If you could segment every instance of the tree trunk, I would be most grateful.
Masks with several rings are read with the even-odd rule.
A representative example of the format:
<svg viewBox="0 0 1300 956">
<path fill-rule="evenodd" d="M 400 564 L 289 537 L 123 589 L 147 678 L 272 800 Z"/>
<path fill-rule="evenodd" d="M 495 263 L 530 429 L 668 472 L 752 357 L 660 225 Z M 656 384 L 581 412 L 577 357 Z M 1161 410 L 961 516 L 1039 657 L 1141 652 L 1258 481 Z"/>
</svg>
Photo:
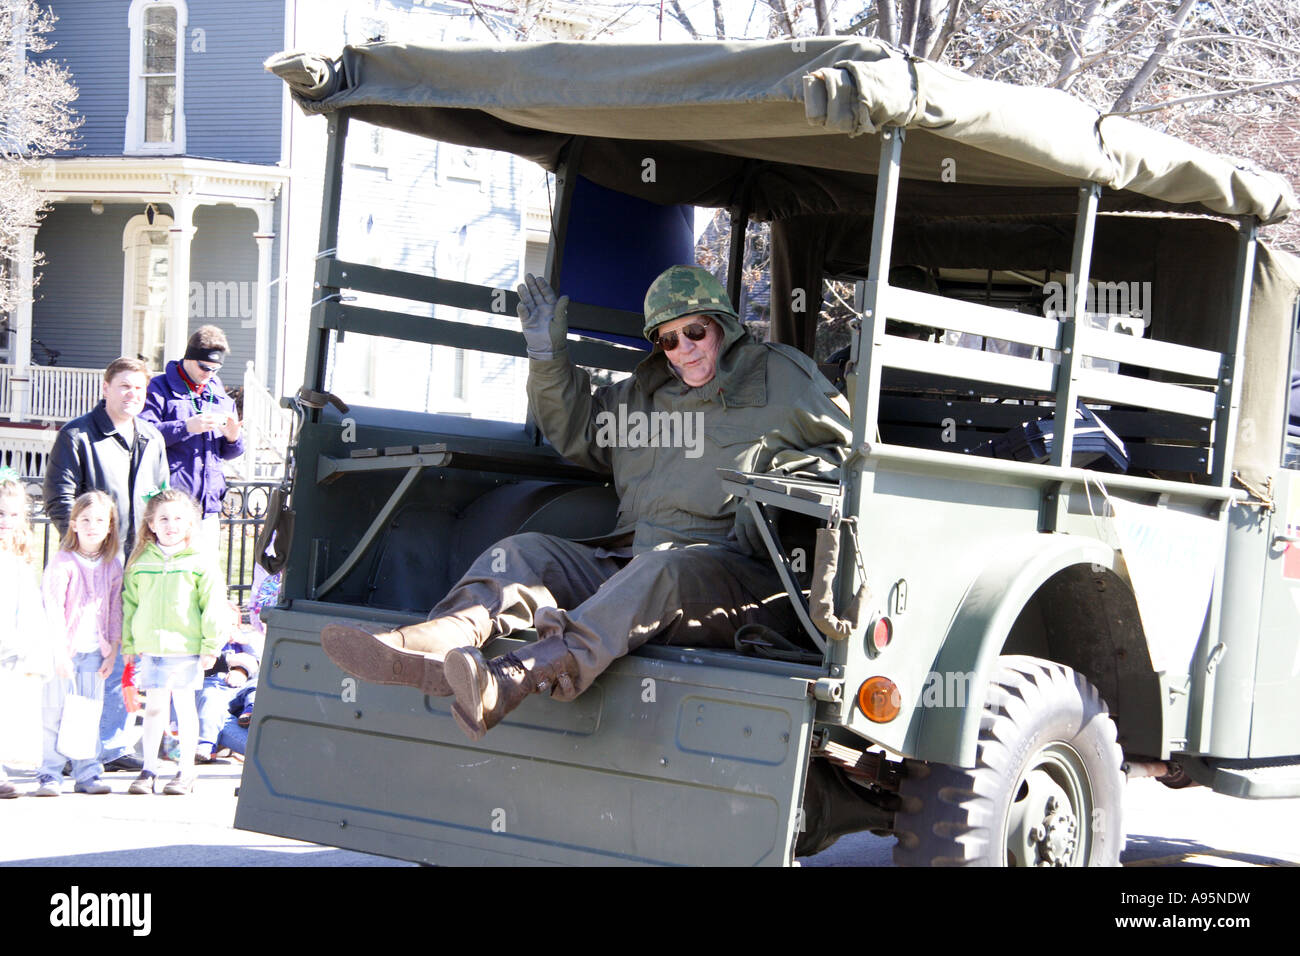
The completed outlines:
<svg viewBox="0 0 1300 956">
<path fill-rule="evenodd" d="M 915 39 L 917 15 L 917 6 L 921 0 L 900 0 L 901 22 L 898 33 L 898 44 L 909 48 L 913 46 Z"/>
<path fill-rule="evenodd" d="M 878 13 L 878 26 L 877 37 L 891 44 L 898 45 L 900 37 L 899 25 L 895 5 L 895 0 L 876 0 Z"/>
</svg>

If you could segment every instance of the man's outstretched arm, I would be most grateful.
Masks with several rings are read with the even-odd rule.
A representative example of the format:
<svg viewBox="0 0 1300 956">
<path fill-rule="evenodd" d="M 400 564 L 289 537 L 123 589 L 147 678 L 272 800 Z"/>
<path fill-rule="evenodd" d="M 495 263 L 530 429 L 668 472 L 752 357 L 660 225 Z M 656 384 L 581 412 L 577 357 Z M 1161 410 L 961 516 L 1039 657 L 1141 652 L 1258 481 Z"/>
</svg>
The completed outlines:
<svg viewBox="0 0 1300 956">
<path fill-rule="evenodd" d="M 567 350 L 567 296 L 557 297 L 545 279 L 529 275 L 519 287 L 520 304 L 518 308 L 530 358 L 527 388 L 530 406 L 543 434 L 563 457 L 577 465 L 602 473 L 612 473 L 612 450 L 596 441 L 597 428 L 596 417 L 604 409 L 610 394 L 610 387 L 598 389 L 594 395 L 588 372 L 573 365 Z"/>
</svg>

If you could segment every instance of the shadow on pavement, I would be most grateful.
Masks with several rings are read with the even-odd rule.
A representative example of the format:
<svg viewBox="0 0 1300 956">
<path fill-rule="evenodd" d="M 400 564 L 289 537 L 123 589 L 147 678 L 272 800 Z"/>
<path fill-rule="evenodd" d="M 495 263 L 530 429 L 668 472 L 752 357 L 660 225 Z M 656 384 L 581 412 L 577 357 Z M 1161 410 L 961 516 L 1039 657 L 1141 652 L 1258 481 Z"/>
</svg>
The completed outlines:
<svg viewBox="0 0 1300 956">
<path fill-rule="evenodd" d="M 124 850 L 5 861 L 4 867 L 219 867 L 224 866 L 289 867 L 402 867 L 416 864 L 345 850 L 304 846 L 299 847 L 215 846 L 199 844 L 183 844 L 158 847 L 141 847 Z"/>
<path fill-rule="evenodd" d="M 1270 857 L 1239 851 L 1219 850 L 1195 841 L 1173 838 L 1130 834 L 1120 862 L 1125 866 L 1178 866 L 1208 868 L 1239 866 L 1296 866 L 1296 864 Z"/>
</svg>

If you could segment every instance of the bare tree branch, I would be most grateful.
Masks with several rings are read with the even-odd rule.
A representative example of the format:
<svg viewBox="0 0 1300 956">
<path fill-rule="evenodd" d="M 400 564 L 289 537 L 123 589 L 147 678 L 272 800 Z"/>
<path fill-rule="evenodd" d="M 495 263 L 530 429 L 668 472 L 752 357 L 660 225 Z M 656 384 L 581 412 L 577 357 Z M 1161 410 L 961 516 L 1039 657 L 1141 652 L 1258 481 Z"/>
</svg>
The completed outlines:
<svg viewBox="0 0 1300 956">
<path fill-rule="evenodd" d="M 873 11 L 851 23 L 843 29 L 837 32 L 841 35 L 849 36 L 854 35 L 874 22 L 879 21 L 880 17 L 878 11 Z"/>
<path fill-rule="evenodd" d="M 669 0 L 670 11 L 673 16 L 688 32 L 692 39 L 697 40 L 701 39 L 700 35 L 691 21 L 681 6 L 679 0 Z"/>
<path fill-rule="evenodd" d="M 764 0 L 772 12 L 772 19 L 778 31 L 789 37 L 795 37 L 795 25 L 785 5 L 784 0 Z"/>
<path fill-rule="evenodd" d="M 713 7 L 715 27 L 715 32 L 717 39 L 722 40 L 726 39 L 727 35 L 722 6 L 722 0 L 713 0 Z"/>
<path fill-rule="evenodd" d="M 956 34 L 970 19 L 979 14 L 980 10 L 987 4 L 988 0 L 978 0 L 962 15 L 962 8 L 963 0 L 950 0 L 944 24 L 936 40 L 925 54 L 926 58 L 933 60 L 939 60 Z M 961 17 L 960 26 L 958 20 L 959 15 Z"/>
<path fill-rule="evenodd" d="M 49 205 L 33 183 L 33 173 L 40 158 L 70 147 L 81 121 L 71 110 L 78 93 L 67 68 L 55 61 L 33 59 L 32 54 L 44 53 L 54 45 L 48 39 L 57 19 L 50 8 L 42 8 L 30 0 L 0 0 L 0 312 L 10 312 L 33 293 L 30 285 L 21 281 L 24 255 L 34 270 L 43 263 L 39 255 L 32 256 L 23 249 L 22 234 L 38 223 Z M 33 284 L 40 278 L 33 271 Z"/>
<path fill-rule="evenodd" d="M 1300 87 L 1300 75 L 1284 80 L 1271 82 L 1229 91 L 1218 91 L 1192 96 L 1184 97 L 1121 112 L 1117 111 L 1109 111 L 1102 116 L 1130 116 L 1160 111 L 1184 104 L 1209 100 L 1219 100 L 1276 88 L 1291 86 Z"/>
<path fill-rule="evenodd" d="M 1174 16 L 1171 25 L 1165 30 L 1161 40 L 1147 61 L 1128 84 L 1112 106 L 1112 111 L 1121 114 L 1127 113 L 1138 95 L 1145 87 L 1172 46 L 1197 0 L 1183 0 Z"/>
<path fill-rule="evenodd" d="M 1257 37 L 1244 36 L 1239 34 L 1196 34 L 1177 38 L 1171 46 L 1186 46 L 1203 41 L 1214 44 L 1223 43 L 1238 43 L 1254 45 L 1280 53 L 1296 56 L 1300 56 L 1300 46 L 1287 46 Z"/>
<path fill-rule="evenodd" d="M 475 16 L 486 28 L 494 39 L 499 41 L 500 38 L 495 28 L 484 11 L 476 0 L 468 0 L 470 6 Z"/>
<path fill-rule="evenodd" d="M 1014 45 L 1024 39 L 1025 35 L 1031 30 L 1036 20 L 1025 20 L 1007 29 L 1001 41 L 995 46 L 977 58 L 968 68 L 968 72 L 974 75 L 979 75 L 996 59 Z"/>
</svg>

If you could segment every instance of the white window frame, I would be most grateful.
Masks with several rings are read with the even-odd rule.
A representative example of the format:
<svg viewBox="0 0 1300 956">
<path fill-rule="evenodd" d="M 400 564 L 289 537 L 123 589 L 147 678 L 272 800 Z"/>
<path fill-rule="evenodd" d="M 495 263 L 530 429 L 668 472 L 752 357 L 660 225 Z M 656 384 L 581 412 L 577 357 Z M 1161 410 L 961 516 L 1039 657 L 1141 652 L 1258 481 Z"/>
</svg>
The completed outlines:
<svg viewBox="0 0 1300 956">
<path fill-rule="evenodd" d="M 155 215 L 154 223 L 150 225 L 145 215 L 134 216 L 128 222 L 123 232 L 124 275 L 120 355 L 134 356 L 135 286 L 135 264 L 134 259 L 138 237 L 142 232 L 153 231 L 169 232 L 173 224 L 172 217 L 160 213 Z M 169 237 L 168 249 L 169 263 L 169 281 L 168 300 L 164 310 L 164 334 L 171 307 L 171 297 L 177 293 L 172 276 L 171 261 L 174 251 Z M 161 374 L 163 368 L 153 370 L 153 374 Z"/>
<path fill-rule="evenodd" d="M 188 10 L 185 0 L 132 0 L 128 13 L 130 40 L 129 102 L 126 123 L 124 153 L 142 155 L 162 154 L 167 155 L 184 153 L 186 146 L 186 125 L 184 107 L 184 58 L 188 20 Z M 173 141 L 164 143 L 150 143 L 145 141 L 146 100 L 143 72 L 144 62 L 145 10 L 158 7 L 169 7 L 175 9 L 177 20 L 176 55 L 176 96 Z"/>
</svg>

